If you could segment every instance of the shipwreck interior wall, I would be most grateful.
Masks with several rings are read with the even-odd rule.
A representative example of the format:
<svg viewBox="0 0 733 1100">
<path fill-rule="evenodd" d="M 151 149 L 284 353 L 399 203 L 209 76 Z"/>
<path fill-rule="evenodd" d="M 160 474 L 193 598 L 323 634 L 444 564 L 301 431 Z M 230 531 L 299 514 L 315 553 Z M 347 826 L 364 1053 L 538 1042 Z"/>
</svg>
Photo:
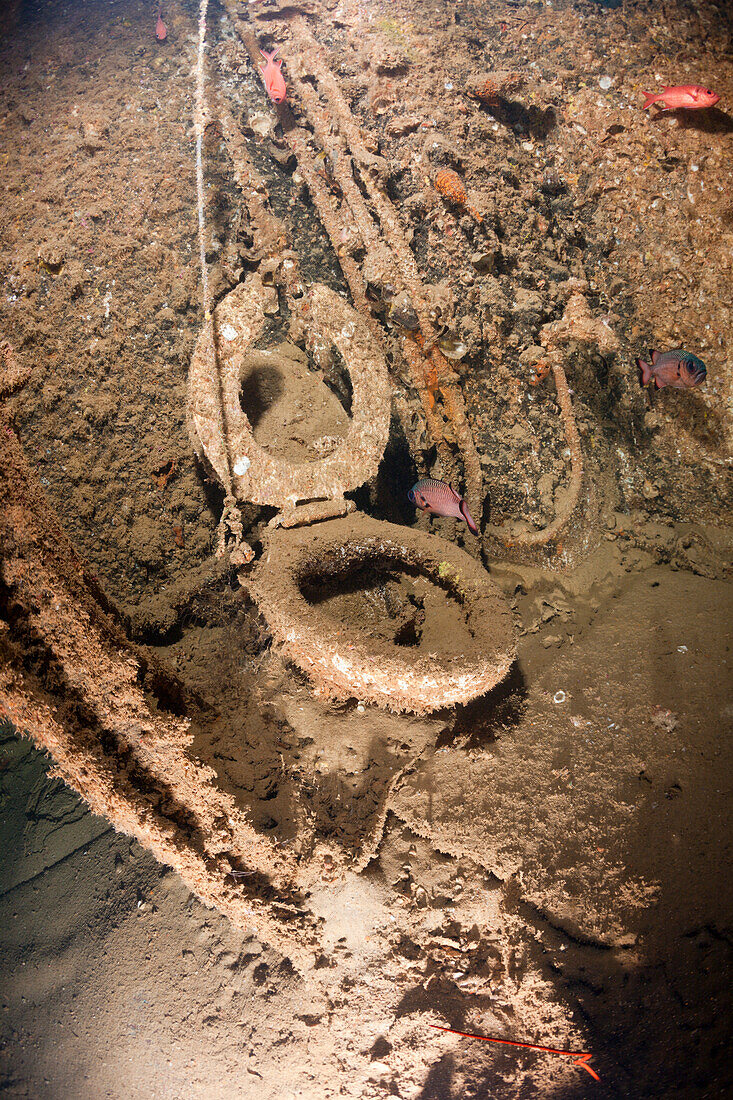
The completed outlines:
<svg viewBox="0 0 733 1100">
<path fill-rule="evenodd" d="M 730 1092 L 731 846 L 731 346 L 733 23 L 725 5 L 681 0 L 519 0 L 508 3 L 209 2 L 201 51 L 201 7 L 192 0 L 162 5 L 167 37 L 156 38 L 156 4 L 41 1 L 7 6 L 0 20 L 2 162 L 0 340 L 0 944 L 0 1083 L 7 1096 L 400 1097 L 540 1096 L 705 1097 Z M 708 365 L 704 387 L 643 389 L 635 361 L 654 347 L 693 349 Z M 465 499 L 480 528 L 415 510 L 406 491 L 426 476 L 448 481 Z M 721 102 L 701 111 L 642 111 L 642 89 L 699 81 L 716 88 Z M 464 1040 L 430 1025 L 590 1054 L 599 1084 L 573 1058 Z M 268 100 L 257 63 L 277 45 L 288 90 L 285 103 Z M 201 152 L 204 295 L 198 257 L 197 138 Z"/>
</svg>

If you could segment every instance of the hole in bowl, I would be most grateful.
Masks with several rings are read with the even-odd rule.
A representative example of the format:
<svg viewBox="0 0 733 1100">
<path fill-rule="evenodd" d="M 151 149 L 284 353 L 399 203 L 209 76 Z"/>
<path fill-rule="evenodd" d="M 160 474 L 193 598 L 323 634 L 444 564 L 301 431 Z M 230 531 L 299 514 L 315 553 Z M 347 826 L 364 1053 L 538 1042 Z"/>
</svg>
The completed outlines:
<svg viewBox="0 0 733 1100">
<path fill-rule="evenodd" d="M 333 569 L 322 572 L 314 568 L 303 573 L 298 580 L 300 590 L 307 602 L 340 624 L 345 640 L 350 633 L 369 636 L 376 643 L 408 649 L 417 655 L 443 657 L 459 654 L 470 657 L 481 655 L 481 650 L 468 621 L 461 599 L 449 586 L 432 580 L 414 567 L 388 559 L 350 565 L 343 569 Z"/>
<path fill-rule="evenodd" d="M 258 367 L 253 367 L 242 379 L 240 393 L 240 402 L 256 435 L 258 425 L 263 416 L 273 408 L 281 397 L 284 389 L 282 372 L 274 366 L 263 365 Z"/>
<path fill-rule="evenodd" d="M 256 441 L 261 448 L 274 457 L 296 464 L 323 459 L 341 444 L 349 429 L 350 421 L 342 401 L 319 369 L 311 370 L 307 355 L 293 344 L 283 344 L 266 351 L 252 351 L 245 357 L 240 373 L 240 404 L 248 419 Z"/>
<path fill-rule="evenodd" d="M 353 388 L 349 372 L 345 362 L 338 349 L 334 346 L 330 350 L 328 367 L 323 370 L 323 381 L 339 401 L 348 418 L 352 418 Z"/>
</svg>

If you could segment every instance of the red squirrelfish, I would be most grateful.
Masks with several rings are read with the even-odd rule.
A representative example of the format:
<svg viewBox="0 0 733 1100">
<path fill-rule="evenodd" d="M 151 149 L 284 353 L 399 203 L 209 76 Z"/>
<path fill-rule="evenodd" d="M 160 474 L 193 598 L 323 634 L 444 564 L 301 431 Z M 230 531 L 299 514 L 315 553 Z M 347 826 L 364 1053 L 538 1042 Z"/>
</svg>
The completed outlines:
<svg viewBox="0 0 733 1100">
<path fill-rule="evenodd" d="M 270 54 L 260 49 L 261 56 L 265 59 L 265 64 L 261 63 L 260 67 L 267 94 L 274 103 L 278 104 L 286 98 L 286 85 L 281 71 L 282 59 L 275 60 L 275 55 L 280 51 L 278 47 Z"/>
<path fill-rule="evenodd" d="M 651 351 L 651 365 L 638 358 L 636 362 L 641 374 L 641 383 L 645 386 L 653 380 L 657 389 L 667 386 L 682 389 L 699 385 L 705 381 L 707 371 L 704 363 L 696 356 L 681 349 L 676 349 L 665 352 Z"/>
<path fill-rule="evenodd" d="M 666 87 L 659 92 L 644 92 L 646 99 L 643 105 L 643 109 L 647 109 L 653 104 L 663 105 L 662 110 L 669 110 L 683 108 L 692 109 L 705 108 L 715 105 L 720 99 L 719 95 L 701 86 L 686 85 L 682 86 Z"/>
<path fill-rule="evenodd" d="M 437 516 L 460 518 L 465 519 L 470 531 L 475 535 L 479 534 L 478 528 L 470 514 L 463 498 L 453 490 L 451 486 L 443 481 L 431 478 L 418 481 L 408 492 L 408 499 L 419 508 Z"/>
<path fill-rule="evenodd" d="M 161 6 L 159 6 L 158 15 L 155 34 L 157 39 L 161 41 L 165 40 L 167 36 L 167 29 L 161 17 Z"/>
</svg>

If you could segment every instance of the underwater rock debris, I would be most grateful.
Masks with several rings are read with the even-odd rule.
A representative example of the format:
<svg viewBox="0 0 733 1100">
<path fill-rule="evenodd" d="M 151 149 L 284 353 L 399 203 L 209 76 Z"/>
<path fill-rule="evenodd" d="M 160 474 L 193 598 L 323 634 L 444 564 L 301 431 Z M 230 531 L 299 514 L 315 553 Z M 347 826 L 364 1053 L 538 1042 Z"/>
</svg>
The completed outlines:
<svg viewBox="0 0 733 1100">
<path fill-rule="evenodd" d="M 219 96 L 215 105 L 215 112 L 220 123 L 223 136 L 232 165 L 234 177 L 245 201 L 249 220 L 249 231 L 254 241 L 245 256 L 249 262 L 266 262 L 274 257 L 281 261 L 283 274 L 291 273 L 288 283 L 297 283 L 296 254 L 288 249 L 288 232 L 282 220 L 276 217 L 269 208 L 266 185 L 262 177 L 253 164 L 247 150 L 247 144 L 223 99 Z"/>
<path fill-rule="evenodd" d="M 214 785 L 214 772 L 188 752 L 196 707 L 181 684 L 146 651 L 128 642 L 96 580 L 76 554 L 26 462 L 5 405 L 0 405 L 0 574 L 3 596 L 0 605 L 0 714 L 54 758 L 55 773 L 117 829 L 134 837 L 161 862 L 173 867 L 204 904 L 218 908 L 238 926 L 252 931 L 290 956 L 297 965 L 306 965 L 310 957 L 306 944 L 315 940 L 307 915 L 281 923 L 267 899 L 258 895 L 256 882 L 271 896 L 274 889 L 286 905 L 298 900 L 295 856 L 256 833 L 232 798 Z M 0 371 L 0 394 L 8 394 L 24 373 L 14 364 L 11 349 L 5 343 Z M 242 883 L 232 884 L 231 870 L 252 872 Z"/>
<path fill-rule="evenodd" d="M 501 71 L 472 74 L 467 80 L 465 86 L 466 93 L 491 106 L 498 106 L 507 93 L 521 87 L 524 81 L 522 74 L 515 72 Z"/>
<path fill-rule="evenodd" d="M 30 374 L 30 368 L 23 368 L 16 359 L 13 348 L 9 341 L 3 339 L 0 343 L 0 400 L 4 399 L 20 388 L 27 380 Z"/>
</svg>

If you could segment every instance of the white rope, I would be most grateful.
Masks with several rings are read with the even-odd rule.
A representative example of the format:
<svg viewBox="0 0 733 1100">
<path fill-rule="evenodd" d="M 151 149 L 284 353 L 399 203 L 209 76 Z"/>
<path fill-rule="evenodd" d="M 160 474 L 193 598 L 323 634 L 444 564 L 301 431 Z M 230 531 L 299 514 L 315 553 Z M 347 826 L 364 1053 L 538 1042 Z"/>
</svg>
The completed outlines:
<svg viewBox="0 0 733 1100">
<path fill-rule="evenodd" d="M 202 147 L 205 111 L 204 92 L 204 60 L 207 6 L 209 0 L 200 0 L 199 39 L 197 65 L 195 129 L 196 135 L 196 169 L 199 247 L 202 281 L 204 314 L 207 321 L 211 318 L 208 277 L 205 255 L 204 192 L 202 157 Z"/>
</svg>

